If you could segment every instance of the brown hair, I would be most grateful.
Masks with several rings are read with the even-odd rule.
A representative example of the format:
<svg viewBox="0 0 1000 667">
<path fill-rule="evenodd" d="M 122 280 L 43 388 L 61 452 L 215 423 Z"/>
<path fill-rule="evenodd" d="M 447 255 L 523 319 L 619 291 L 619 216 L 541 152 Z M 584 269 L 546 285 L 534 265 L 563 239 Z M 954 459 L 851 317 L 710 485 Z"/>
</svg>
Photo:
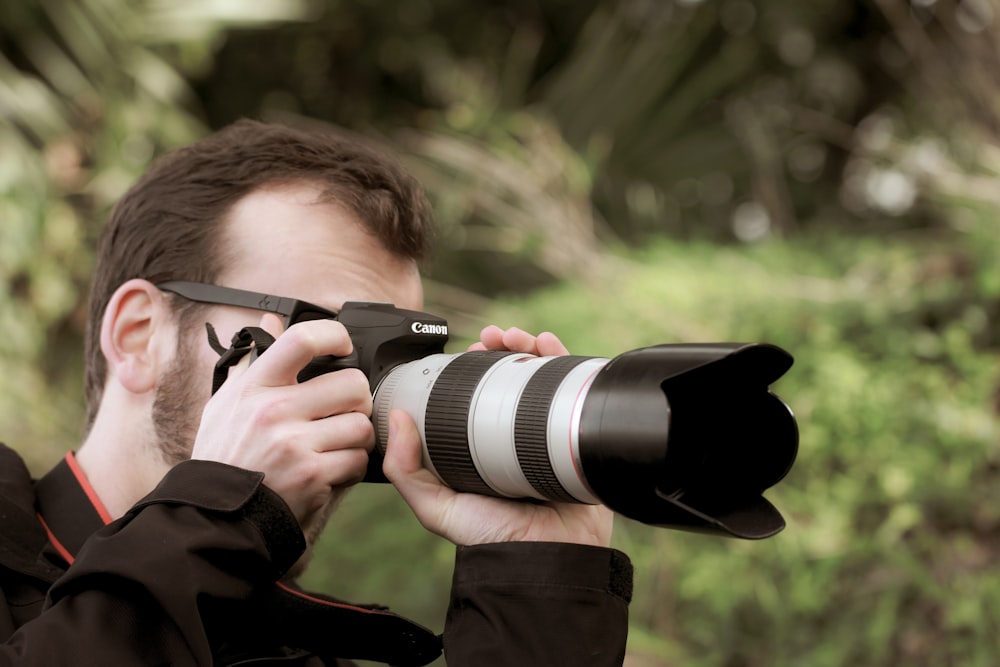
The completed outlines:
<svg viewBox="0 0 1000 667">
<path fill-rule="evenodd" d="M 211 282 L 226 268 L 218 241 L 226 214 L 243 197 L 268 184 L 307 181 L 317 183 L 327 197 L 346 207 L 393 255 L 416 260 L 423 259 L 430 244 L 431 226 L 429 207 L 421 187 L 393 161 L 353 139 L 331 132 L 306 131 L 282 125 L 241 120 L 199 141 L 164 155 L 141 177 L 116 205 L 100 239 L 90 297 L 88 327 L 85 341 L 87 422 L 92 423 L 102 396 L 108 366 L 100 348 L 100 328 L 104 312 L 115 290 L 128 279 L 143 278 L 155 283 L 169 279 Z"/>
</svg>

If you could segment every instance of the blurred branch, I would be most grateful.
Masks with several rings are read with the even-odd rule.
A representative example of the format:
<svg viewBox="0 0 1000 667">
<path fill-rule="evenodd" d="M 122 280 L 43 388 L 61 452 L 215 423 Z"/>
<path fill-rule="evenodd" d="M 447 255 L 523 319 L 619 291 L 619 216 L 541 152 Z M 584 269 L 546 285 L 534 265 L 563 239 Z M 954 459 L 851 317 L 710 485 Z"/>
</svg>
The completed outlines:
<svg viewBox="0 0 1000 667">
<path fill-rule="evenodd" d="M 932 105 L 947 113 L 960 113 L 968 119 L 973 119 L 996 135 L 1000 129 L 1000 119 L 996 113 L 1000 83 L 1000 3 L 995 0 L 975 0 L 960 2 L 945 0 L 920 5 L 896 0 L 874 0 L 893 27 L 895 36 L 915 65 L 910 71 L 918 77 L 919 85 Z"/>
<path fill-rule="evenodd" d="M 476 139 L 443 133 L 405 132 L 398 135 L 410 169 L 430 191 L 445 199 L 444 212 L 450 219 L 443 224 L 466 226 L 458 245 L 450 251 L 480 248 L 495 252 L 530 256 L 537 265 L 557 279 L 588 282 L 600 280 L 608 260 L 601 251 L 596 229 L 600 226 L 590 202 L 590 190 L 585 168 L 564 144 L 556 131 L 541 120 L 520 117 L 521 129 L 513 131 L 504 151 Z"/>
<path fill-rule="evenodd" d="M 774 130 L 768 121 L 766 110 L 758 110 L 750 101 L 741 99 L 730 103 L 727 109 L 727 116 L 734 133 L 741 141 L 753 167 L 752 187 L 755 198 L 763 205 L 769 215 L 771 226 L 779 236 L 787 236 L 797 231 L 798 227 L 787 186 L 783 154 Z"/>
</svg>

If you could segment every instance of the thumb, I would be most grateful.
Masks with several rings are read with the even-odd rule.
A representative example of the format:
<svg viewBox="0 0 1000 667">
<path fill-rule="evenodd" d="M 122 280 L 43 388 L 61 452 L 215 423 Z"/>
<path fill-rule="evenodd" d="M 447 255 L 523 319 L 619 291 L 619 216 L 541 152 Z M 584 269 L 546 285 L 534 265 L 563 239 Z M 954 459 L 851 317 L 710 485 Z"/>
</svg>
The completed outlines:
<svg viewBox="0 0 1000 667">
<path fill-rule="evenodd" d="M 398 408 L 390 412 L 390 425 L 382 471 L 420 518 L 423 509 L 428 508 L 433 501 L 441 499 L 442 495 L 454 495 L 453 491 L 442 483 L 433 472 L 423 464 L 423 444 L 415 423 L 409 414 Z"/>
<path fill-rule="evenodd" d="M 422 462 L 423 447 L 419 433 L 412 418 L 402 410 L 396 409 L 390 413 L 390 427 L 383 467 L 383 471 L 423 526 L 435 534 L 445 536 L 444 518 L 457 494 L 441 482 Z"/>
<path fill-rule="evenodd" d="M 383 471 L 388 479 L 395 484 L 404 483 L 404 478 L 415 474 L 423 470 L 422 459 L 422 443 L 414 421 L 406 412 L 398 408 L 391 411 L 389 417 L 389 431 L 383 465 Z"/>
</svg>

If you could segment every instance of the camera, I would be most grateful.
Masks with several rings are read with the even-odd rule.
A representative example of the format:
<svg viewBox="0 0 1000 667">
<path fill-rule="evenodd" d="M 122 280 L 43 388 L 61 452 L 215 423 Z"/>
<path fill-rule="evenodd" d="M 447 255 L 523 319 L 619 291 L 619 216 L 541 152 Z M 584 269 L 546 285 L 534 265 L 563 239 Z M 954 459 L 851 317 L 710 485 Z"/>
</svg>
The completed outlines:
<svg viewBox="0 0 1000 667">
<path fill-rule="evenodd" d="M 349 357 L 317 357 L 299 374 L 300 381 L 343 368 L 360 368 L 371 384 L 376 445 L 365 481 L 386 481 L 381 472 L 390 409 L 401 408 L 414 417 L 424 445 L 424 465 L 455 490 L 516 499 L 603 504 L 621 515 L 650 525 L 751 539 L 770 537 L 786 526 L 781 514 L 761 494 L 786 476 L 798 452 L 798 428 L 790 408 L 768 388 L 792 366 L 792 356 L 778 346 L 756 343 L 665 344 L 628 351 L 613 358 L 577 356 L 541 357 L 518 353 L 489 351 L 446 354 L 448 322 L 431 314 L 370 302 L 346 302 L 337 317 L 349 332 L 355 348 Z"/>
</svg>

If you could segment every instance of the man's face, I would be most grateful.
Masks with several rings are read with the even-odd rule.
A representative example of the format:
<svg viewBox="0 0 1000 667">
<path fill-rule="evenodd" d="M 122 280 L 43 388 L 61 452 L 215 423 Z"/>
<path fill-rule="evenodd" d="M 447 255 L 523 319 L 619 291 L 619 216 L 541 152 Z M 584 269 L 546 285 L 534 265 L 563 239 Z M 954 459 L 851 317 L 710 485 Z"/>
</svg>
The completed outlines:
<svg viewBox="0 0 1000 667">
<path fill-rule="evenodd" d="M 319 188 L 308 183 L 264 188 L 248 195 L 234 207 L 225 225 L 222 241 L 227 266 L 215 282 L 220 285 L 304 300 L 337 312 L 345 301 L 375 301 L 392 303 L 401 308 L 419 310 L 423 307 L 422 288 L 415 262 L 399 259 L 387 251 L 342 208 L 330 203 L 321 203 Z M 152 414 L 161 452 L 168 463 L 176 463 L 189 457 L 205 403 L 210 398 L 212 373 L 218 355 L 209 346 L 202 321 L 195 327 L 178 333 L 178 351 L 172 366 L 161 377 Z M 203 311 L 224 344 L 243 327 L 259 324 L 261 312 L 229 306 L 212 306 Z"/>
</svg>

